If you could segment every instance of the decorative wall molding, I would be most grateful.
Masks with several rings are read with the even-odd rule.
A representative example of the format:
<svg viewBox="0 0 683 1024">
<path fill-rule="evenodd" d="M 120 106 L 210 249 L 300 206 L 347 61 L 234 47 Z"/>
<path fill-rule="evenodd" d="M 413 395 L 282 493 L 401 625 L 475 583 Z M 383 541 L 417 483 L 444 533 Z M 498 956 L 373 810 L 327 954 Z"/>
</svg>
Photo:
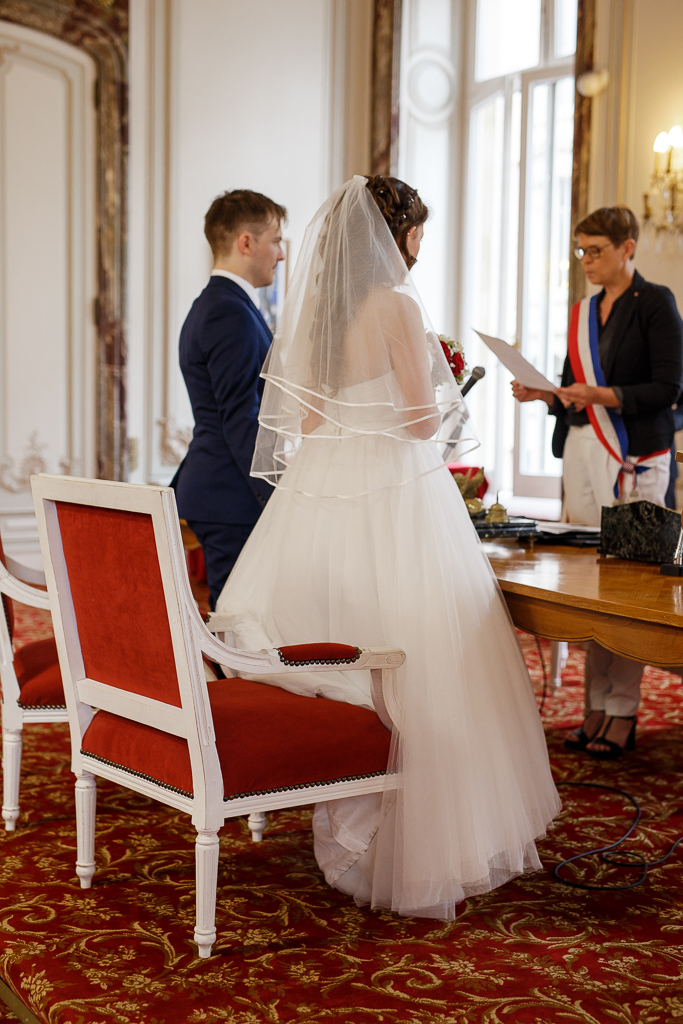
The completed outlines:
<svg viewBox="0 0 683 1024">
<path fill-rule="evenodd" d="M 438 330 L 457 337 L 459 311 L 463 308 L 458 296 L 462 264 L 457 243 L 464 199 L 466 132 L 462 116 L 462 84 L 464 77 L 461 49 L 467 5 L 439 0 L 402 0 L 401 24 L 400 113 L 398 176 L 417 189 L 431 211 L 427 229 L 428 241 L 412 274 L 423 301 Z"/>
<path fill-rule="evenodd" d="M 455 70 L 452 60 L 443 54 L 427 48 L 421 48 L 413 53 L 406 70 L 407 92 L 411 115 L 417 120 L 426 125 L 442 125 L 453 116 L 456 91 Z"/>
<path fill-rule="evenodd" d="M 125 333 L 127 103 L 128 0 L 0 0 L 0 19 L 52 35 L 88 53 L 97 67 L 96 94 L 97 118 L 97 230 L 98 298 L 96 309 L 98 341 L 97 390 L 97 473 L 100 478 L 126 479 L 125 414 Z"/>
<path fill-rule="evenodd" d="M 4 65 L 8 56 L 16 55 L 19 52 L 20 48 L 19 44 L 8 45 L 0 46 L 0 67 Z"/>
<path fill-rule="evenodd" d="M 177 427 L 173 416 L 159 418 L 157 424 L 161 429 L 160 452 L 163 464 L 167 466 L 178 466 L 182 462 L 192 438 L 193 431 L 192 427 L 181 428 Z"/>
<path fill-rule="evenodd" d="M 7 496 L 23 493 L 30 502 L 30 473 L 44 471 L 95 476 L 96 330 L 93 321 L 93 303 L 97 287 L 95 186 L 96 120 L 94 105 L 95 63 L 86 52 L 48 34 L 0 19 L 0 103 L 4 111 L 0 129 L 0 194 L 3 198 L 0 219 L 0 261 L 5 269 L 0 281 L 0 353 L 2 396 L 0 423 L 0 514 L 15 504 Z M 52 270 L 39 293 L 35 293 L 35 240 L 26 229 L 27 216 L 29 224 L 39 218 L 43 233 L 41 257 Z"/>
<path fill-rule="evenodd" d="M 33 431 L 27 442 L 22 459 L 15 473 L 15 460 L 9 456 L 0 466 L 0 490 L 14 494 L 25 492 L 30 492 L 30 479 L 32 475 L 46 472 L 48 468 L 43 453 L 47 445 L 38 441 L 38 431 Z M 66 468 L 63 472 L 69 472 Z"/>
</svg>

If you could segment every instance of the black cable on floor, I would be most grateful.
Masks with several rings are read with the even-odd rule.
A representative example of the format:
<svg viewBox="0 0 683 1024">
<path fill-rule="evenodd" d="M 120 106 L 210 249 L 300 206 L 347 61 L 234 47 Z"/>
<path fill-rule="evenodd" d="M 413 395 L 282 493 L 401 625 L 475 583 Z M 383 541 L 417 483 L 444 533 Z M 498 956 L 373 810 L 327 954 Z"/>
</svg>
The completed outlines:
<svg viewBox="0 0 683 1024">
<path fill-rule="evenodd" d="M 617 860 L 615 854 L 610 853 L 622 844 L 632 833 L 642 818 L 642 810 L 636 799 L 626 791 L 615 787 L 592 783 L 563 781 L 555 784 L 559 786 L 569 786 L 598 789 L 618 794 L 626 798 L 635 809 L 635 815 L 627 831 L 614 843 L 578 854 L 559 863 L 554 870 L 554 874 L 558 881 L 573 888 L 597 891 L 614 891 L 631 889 L 641 884 L 646 880 L 649 870 L 665 862 L 674 852 L 683 839 L 683 835 L 674 841 L 665 855 L 657 860 L 650 862 L 641 854 L 636 851 L 625 851 L 623 855 L 633 860 Z M 642 868 L 640 876 L 632 883 L 620 885 L 593 885 L 576 882 L 562 877 L 560 873 L 565 866 L 598 853 L 602 861 L 613 866 Z"/>
<path fill-rule="evenodd" d="M 538 713 L 543 714 L 543 712 L 546 700 L 548 687 L 548 679 L 546 669 L 539 638 L 536 635 L 535 639 L 542 669 L 543 677 L 543 688 L 541 702 Z"/>
</svg>

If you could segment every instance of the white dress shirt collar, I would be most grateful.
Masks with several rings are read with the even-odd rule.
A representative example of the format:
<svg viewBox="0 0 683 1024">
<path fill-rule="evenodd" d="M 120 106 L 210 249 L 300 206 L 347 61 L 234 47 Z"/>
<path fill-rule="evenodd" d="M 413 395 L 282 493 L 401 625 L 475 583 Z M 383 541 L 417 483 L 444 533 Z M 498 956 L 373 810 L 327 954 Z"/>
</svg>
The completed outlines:
<svg viewBox="0 0 683 1024">
<path fill-rule="evenodd" d="M 252 284 L 245 279 L 231 272 L 220 269 L 214 269 L 210 276 L 221 276 L 227 278 L 235 283 L 244 290 L 247 295 L 251 300 L 258 310 L 260 306 L 258 293 Z"/>
</svg>

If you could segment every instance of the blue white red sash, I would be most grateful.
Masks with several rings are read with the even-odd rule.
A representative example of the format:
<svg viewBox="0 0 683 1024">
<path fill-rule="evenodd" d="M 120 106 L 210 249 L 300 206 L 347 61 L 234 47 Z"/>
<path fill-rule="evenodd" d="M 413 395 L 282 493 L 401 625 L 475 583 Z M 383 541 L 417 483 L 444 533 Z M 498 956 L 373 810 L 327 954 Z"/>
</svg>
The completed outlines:
<svg viewBox="0 0 683 1024">
<path fill-rule="evenodd" d="M 575 381 L 593 386 L 607 386 L 599 359 L 597 295 L 583 300 L 573 306 L 571 313 L 568 340 L 568 353 Z M 587 405 L 586 410 L 589 420 L 597 438 L 615 461 L 615 477 L 614 490 L 615 498 L 619 498 L 622 490 L 624 474 L 640 474 L 650 468 L 654 459 L 666 453 L 667 449 L 636 458 L 635 463 L 628 460 L 628 437 L 621 415 L 613 409 L 598 405 Z"/>
</svg>

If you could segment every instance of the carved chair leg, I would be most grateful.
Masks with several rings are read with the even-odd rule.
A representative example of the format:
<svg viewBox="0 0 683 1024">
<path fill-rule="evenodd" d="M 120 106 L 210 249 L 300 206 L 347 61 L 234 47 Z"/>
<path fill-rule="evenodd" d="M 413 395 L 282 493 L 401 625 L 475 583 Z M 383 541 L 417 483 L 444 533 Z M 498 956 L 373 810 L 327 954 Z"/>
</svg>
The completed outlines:
<svg viewBox="0 0 683 1024">
<path fill-rule="evenodd" d="M 97 784 L 95 777 L 90 773 L 84 772 L 76 779 L 75 790 L 77 841 L 77 851 L 76 874 L 80 878 L 81 888 L 90 888 L 95 871 L 95 860 L 94 856 L 95 836 Z"/>
<path fill-rule="evenodd" d="M 197 837 L 195 847 L 196 871 L 196 923 L 194 939 L 198 947 L 199 956 L 206 959 L 210 956 L 212 946 L 216 939 L 215 918 L 218 865 L 219 859 L 219 841 L 217 831 L 205 830 L 197 830 Z"/>
<path fill-rule="evenodd" d="M 252 840 L 259 843 L 262 839 L 264 830 L 267 823 L 267 817 L 265 812 L 252 812 L 248 817 L 248 826 L 252 834 Z"/>
<path fill-rule="evenodd" d="M 5 827 L 8 832 L 14 830 L 20 813 L 19 802 L 20 775 L 22 752 L 22 730 L 15 730 L 3 729 L 3 749 L 2 753 L 3 765 L 3 797 L 2 816 L 5 822 Z"/>
</svg>

